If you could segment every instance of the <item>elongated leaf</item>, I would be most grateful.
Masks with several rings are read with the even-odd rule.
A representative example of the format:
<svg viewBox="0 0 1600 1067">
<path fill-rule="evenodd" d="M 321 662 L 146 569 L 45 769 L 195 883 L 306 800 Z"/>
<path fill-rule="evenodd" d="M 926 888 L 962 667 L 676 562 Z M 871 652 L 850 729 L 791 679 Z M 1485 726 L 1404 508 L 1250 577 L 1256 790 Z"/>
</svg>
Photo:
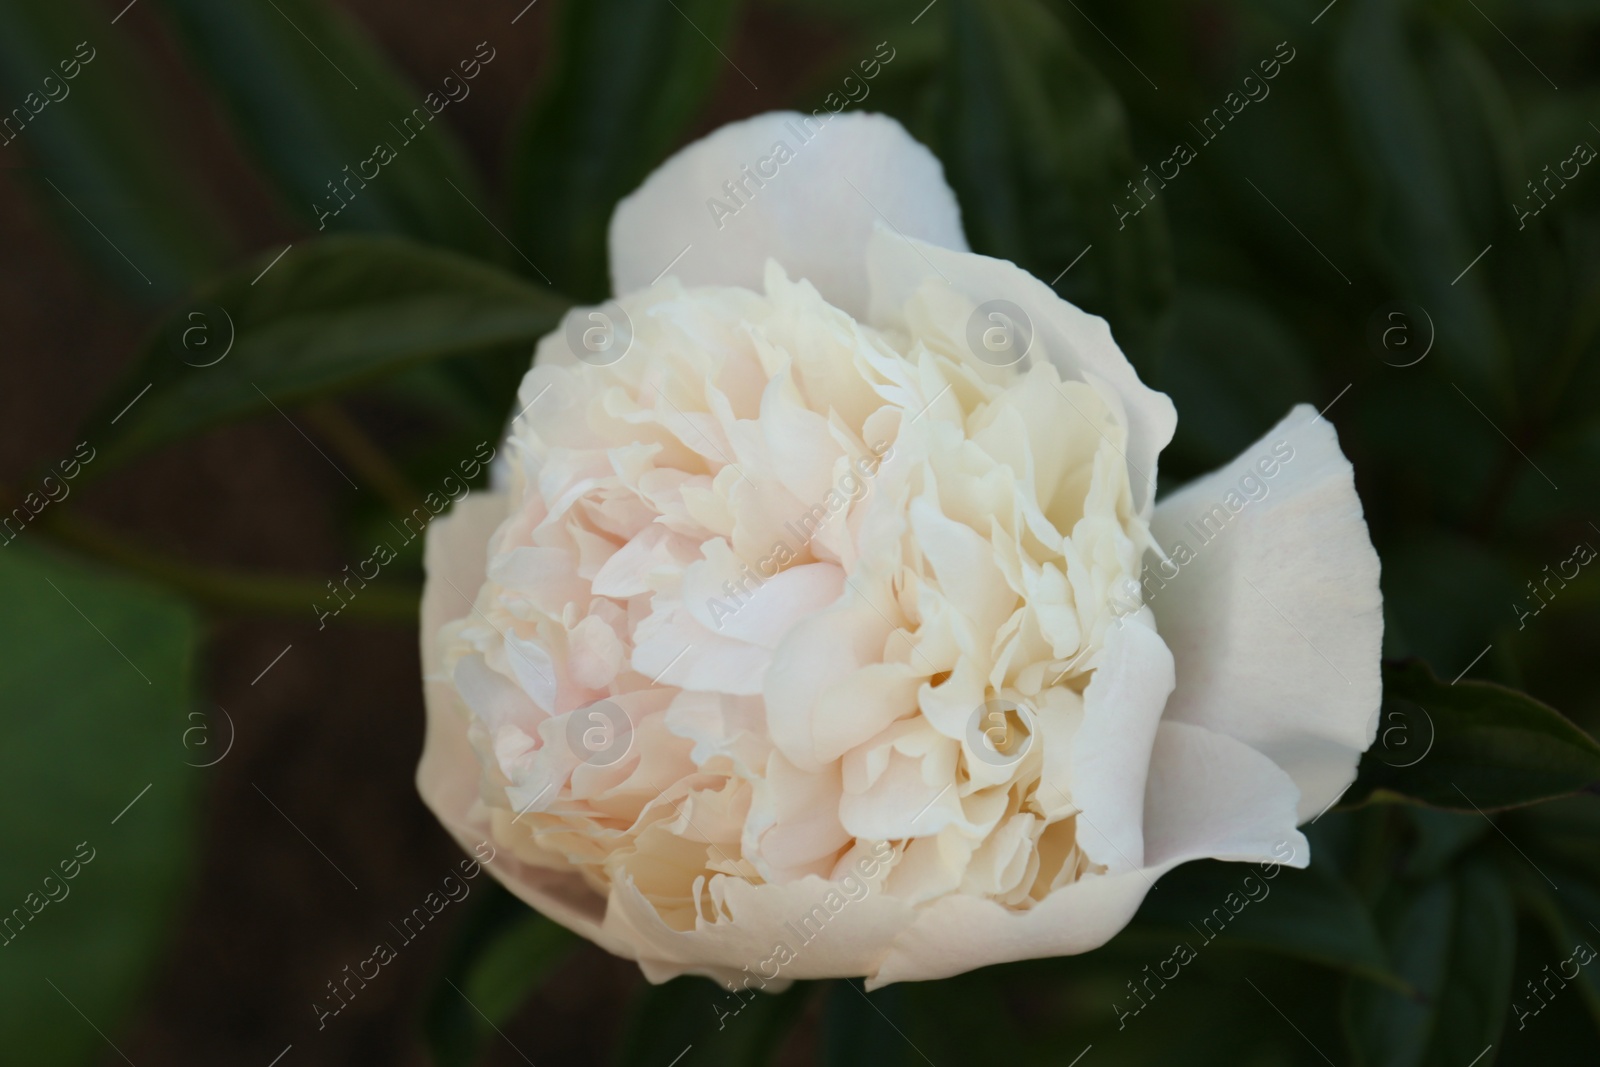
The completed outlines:
<svg viewBox="0 0 1600 1067">
<path fill-rule="evenodd" d="M 621 1051 L 613 1061 L 617 1067 L 654 1067 L 686 1052 L 692 1045 L 694 1062 L 709 1067 L 754 1067 L 767 1062 L 818 984 L 797 982 L 781 994 L 742 989 L 735 994 L 705 979 L 684 977 L 660 985 L 642 988 L 629 1013 Z"/>
<path fill-rule="evenodd" d="M 1581 872 L 1588 881 L 1600 888 L 1600 852 L 1593 843 L 1600 840 L 1600 803 L 1591 795 L 1581 794 L 1509 813 L 1502 820 L 1511 834 L 1533 855 L 1552 858 Z"/>
<path fill-rule="evenodd" d="M 146 988 L 190 858 L 194 787 L 201 772 L 191 768 L 205 719 L 189 716 L 195 623 L 184 605 L 121 578 L 68 565 L 18 543 L 0 551 L 0 688 L 6 695 L 7 712 L 0 722 L 0 858 L 0 1042 L 8 1062 L 44 1064 L 98 1063 L 109 1053 L 95 1026 L 115 1040 L 136 996 Z"/>
<path fill-rule="evenodd" d="M 1369 1067 L 1459 1067 L 1497 1043 L 1506 1016 L 1515 950 L 1515 918 L 1510 894 L 1496 872 L 1485 864 L 1465 866 L 1455 877 L 1435 880 L 1417 889 L 1397 889 L 1383 907 L 1381 919 L 1395 968 L 1417 991 L 1409 996 L 1355 978 L 1348 989 L 1345 1007 L 1351 1036 L 1361 1063 Z M 1478 1062 L 1492 1063 L 1492 1055 Z"/>
<path fill-rule="evenodd" d="M 1343 799 L 1346 805 L 1375 798 L 1407 800 L 1458 811 L 1486 811 L 1528 804 L 1569 794 L 1600 782 L 1600 744 L 1554 710 L 1522 693 L 1492 683 L 1461 681 L 1451 685 L 1439 681 L 1423 661 L 1385 663 L 1386 716 L 1402 715 L 1406 731 L 1433 737 L 1425 755 L 1413 756 L 1408 746 L 1403 759 L 1393 756 L 1396 747 L 1377 744 L 1363 756 L 1357 779 Z M 1402 712 L 1393 702 L 1406 701 Z"/>
<path fill-rule="evenodd" d="M 1427 306 L 1439 330 L 1441 358 L 1452 361 L 1477 381 L 1487 381 L 1495 360 L 1504 354 L 1503 331 L 1487 295 L 1488 270 L 1460 275 L 1496 234 L 1468 230 L 1462 194 L 1453 180 L 1449 151 L 1416 59 L 1408 43 L 1408 14 L 1421 5 L 1393 0 L 1356 0 L 1344 18 L 1336 65 L 1338 86 L 1361 163 L 1365 166 L 1375 213 L 1372 231 L 1384 254 L 1390 280 L 1402 294 Z"/>
<path fill-rule="evenodd" d="M 265 259 L 200 292 L 152 340 L 123 387 L 113 391 L 85 434 L 105 453 L 104 466 L 220 422 L 343 389 L 426 360 L 499 351 L 509 346 L 530 349 L 536 339 L 553 328 L 565 306 L 557 297 L 495 269 L 449 253 L 390 238 L 341 237 L 293 248 L 262 276 Z"/>
<path fill-rule="evenodd" d="M 559 289 L 593 300 L 608 294 L 605 241 L 607 224 L 617 200 L 633 190 L 676 144 L 720 74 L 736 75 L 725 56 L 737 0 L 570 0 L 563 9 L 554 70 L 514 135 L 511 185 L 516 231 Z"/>
<path fill-rule="evenodd" d="M 1595 0 L 1529 0 L 1527 4 L 1505 10 L 1506 17 L 1515 17 L 1524 13 L 1542 15 L 1600 20 L 1600 3 Z"/>
<path fill-rule="evenodd" d="M 438 1067 L 464 1067 L 477 1062 L 499 1028 L 509 1021 L 537 987 L 568 957 L 578 941 L 569 931 L 532 910 L 486 877 L 478 890 L 482 895 L 460 933 L 436 987 L 425 1023 L 428 1042 Z"/>
<path fill-rule="evenodd" d="M 1424 879 L 1437 876 L 1464 852 L 1485 836 L 1493 832 L 1492 823 L 1477 813 L 1453 812 L 1418 806 L 1408 806 L 1401 809 L 1413 832 L 1410 848 L 1405 855 L 1404 875 L 1409 878 Z"/>
<path fill-rule="evenodd" d="M 1436 1021 L 1427 1001 L 1442 987 L 1448 971 L 1450 942 L 1455 919 L 1456 898 L 1449 880 L 1435 880 L 1401 902 L 1391 903 L 1384 923 L 1393 942 L 1395 964 L 1419 992 L 1409 998 L 1353 980 L 1345 1000 L 1350 1032 L 1361 1062 L 1369 1067 L 1414 1067 L 1421 1064 Z"/>
<path fill-rule="evenodd" d="M 860 984 L 852 981 L 838 981 L 830 984 L 823 1022 L 823 1063 L 830 1067 L 867 1067 L 872 1064 L 887 1067 L 907 1067 L 925 1060 L 907 1033 L 910 994 L 904 985 L 897 985 L 869 994 L 864 993 Z"/>
<path fill-rule="evenodd" d="M 0 116 L 0 160 L 7 164 L 32 163 L 28 175 L 42 204 L 105 275 L 142 302 L 161 303 L 184 291 L 223 261 L 227 245 L 219 219 L 188 174 L 159 119 L 167 111 L 151 89 L 144 64 L 123 27 L 112 27 L 104 7 L 81 0 L 15 0 L 0 6 L 0 92 L 9 111 Z"/>
<path fill-rule="evenodd" d="M 1569 995 L 1579 997 L 1596 1030 L 1600 1032 L 1600 968 L 1594 965 L 1600 961 L 1600 887 L 1585 881 L 1577 871 L 1545 862 L 1539 867 L 1513 868 L 1512 872 L 1519 900 L 1524 903 L 1549 937 L 1548 944 L 1540 944 L 1538 955 L 1551 957 L 1531 975 L 1518 975 L 1523 980 L 1513 986 L 1511 1012 L 1520 1032 L 1546 1013 L 1554 996 L 1576 986 Z"/>
<path fill-rule="evenodd" d="M 1505 1021 L 1515 950 L 1515 919 L 1511 898 L 1497 873 L 1485 863 L 1465 866 L 1456 878 L 1457 907 L 1449 979 L 1437 996 L 1437 1014 L 1441 1025 L 1436 1026 L 1427 1063 L 1439 1067 L 1467 1062 L 1497 1042 Z"/>
<path fill-rule="evenodd" d="M 1464 222 L 1475 232 L 1492 233 L 1513 216 L 1515 209 L 1509 206 L 1519 199 L 1521 159 L 1517 138 L 1517 123 L 1494 68 L 1464 34 L 1441 25 L 1431 34 L 1421 60 L 1439 121 L 1442 143 L 1450 161 L 1450 174 L 1457 189 Z"/>
<path fill-rule="evenodd" d="M 1132 345 L 1136 363 L 1152 320 L 1164 306 L 1172 281 L 1161 205 L 1123 220 L 1114 206 L 1131 196 L 1126 184 L 1136 177 L 1122 105 L 1100 75 L 1077 50 L 1062 25 L 1035 0 L 953 0 L 949 5 L 949 55 L 936 97 L 934 122 L 928 132 L 960 202 L 967 237 L 977 251 L 1014 261 L 1047 282 L 1061 278 L 1060 291 L 1088 309 L 1107 316 L 1125 346 Z M 1081 253 L 1084 259 L 1062 278 Z"/>
<path fill-rule="evenodd" d="M 1174 445 L 1199 473 L 1227 463 L 1295 403 L 1315 393 L 1307 354 L 1301 343 L 1270 308 L 1237 294 L 1196 284 L 1173 303 L 1173 327 L 1167 339 L 1158 386 L 1170 394 L 1182 413 Z"/>
<path fill-rule="evenodd" d="M 1478 541 L 1433 527 L 1391 539 L 1382 556 L 1386 646 L 1403 656 L 1415 656 L 1432 663 L 1457 664 L 1456 674 L 1484 650 L 1488 635 L 1515 622 L 1517 603 L 1528 595 L 1519 578 L 1519 569 Z M 1462 427 L 1428 417 L 1420 390 L 1408 391 L 1407 416 L 1440 438 L 1426 459 L 1414 454 L 1411 461 L 1428 464 L 1429 473 L 1459 470 L 1464 456 Z M 1423 731 L 1383 733 L 1395 720 L 1390 715 L 1380 727 L 1380 744 L 1385 737 L 1393 748 L 1403 741 L 1419 750 L 1428 746 Z M 1450 395 L 1435 398 L 1445 416 L 1476 416 L 1451 389 Z M 1455 488 L 1464 507 L 1471 507 L 1470 485 Z M 1404 754 L 1392 750 L 1387 761 L 1394 764 L 1411 762 Z M 1384 406 L 1379 415 L 1394 416 L 1394 406 Z"/>
<path fill-rule="evenodd" d="M 1136 918 L 1137 926 L 1160 927 L 1177 935 L 1196 951 L 1213 942 L 1224 947 L 1262 949 L 1366 975 L 1376 981 L 1398 984 L 1370 915 L 1355 891 L 1322 865 L 1302 869 L 1206 861 L 1186 864 L 1162 879 L 1156 892 L 1149 893 Z"/>
<path fill-rule="evenodd" d="M 246 0 L 221 4 L 208 0 L 161 0 L 193 62 L 203 70 L 227 106 L 246 145 L 277 184 L 290 207 L 316 229 L 403 234 L 464 251 L 500 250 L 503 246 L 478 210 L 488 211 L 488 202 L 448 126 L 451 109 L 470 98 L 475 78 L 497 53 L 489 41 L 437 72 L 437 80 L 420 90 L 407 84 L 363 34 L 324 0 Z"/>
<path fill-rule="evenodd" d="M 897 1 L 869 6 L 853 3 L 843 19 L 850 27 L 849 35 L 831 47 L 825 57 L 789 95 L 795 109 L 805 112 L 830 105 L 828 94 L 848 97 L 852 108 L 889 114 L 912 130 L 925 116 L 919 113 L 933 79 L 947 56 L 946 35 L 943 21 L 932 8 L 928 16 L 913 24 L 911 20 L 927 5 L 926 0 L 904 4 Z"/>
</svg>

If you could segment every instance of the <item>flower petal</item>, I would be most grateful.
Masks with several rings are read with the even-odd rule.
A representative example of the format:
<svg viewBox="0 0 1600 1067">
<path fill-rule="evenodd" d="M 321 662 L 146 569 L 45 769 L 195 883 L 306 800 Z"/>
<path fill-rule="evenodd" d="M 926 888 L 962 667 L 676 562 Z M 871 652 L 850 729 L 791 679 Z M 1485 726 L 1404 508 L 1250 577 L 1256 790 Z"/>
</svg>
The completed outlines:
<svg viewBox="0 0 1600 1067">
<path fill-rule="evenodd" d="M 1112 875 L 1090 875 L 1057 890 L 1028 911 L 1014 911 L 988 899 L 958 894 L 947 895 L 920 910 L 914 923 L 895 940 L 894 945 L 865 985 L 869 991 L 900 981 L 944 978 L 998 962 L 1082 953 L 1101 946 L 1129 922 L 1150 887 L 1142 870 Z"/>
<path fill-rule="evenodd" d="M 678 931 L 668 926 L 629 879 L 613 885 L 604 929 L 611 940 L 637 947 L 623 955 L 639 959 L 648 980 L 659 983 L 682 974 L 699 974 L 740 990 L 782 989 L 790 980 L 870 973 L 896 934 L 908 924 L 914 911 L 910 905 L 878 889 L 872 876 L 856 876 L 848 884 L 811 875 L 784 884 L 754 884 L 726 875 L 715 875 L 705 891 L 718 900 L 718 921 L 696 917 L 694 929 Z"/>
<path fill-rule="evenodd" d="M 1380 652 L 1383 627 L 1378 558 L 1371 544 L 1349 463 L 1340 452 L 1334 429 L 1303 404 L 1227 467 L 1195 481 L 1158 504 L 1151 530 L 1174 562 L 1146 571 L 1145 597 L 1177 662 L 1177 686 L 1168 706 L 1167 719 L 1204 726 L 1249 744 L 1288 771 L 1301 791 L 1299 817 L 1309 819 L 1334 801 L 1353 780 L 1357 761 L 1374 738 L 1381 699 Z"/>
<path fill-rule="evenodd" d="M 890 117 L 858 112 L 809 116 L 794 112 L 772 112 L 723 127 L 671 157 L 618 205 L 609 228 L 609 248 L 614 292 L 620 296 L 648 286 L 669 268 L 686 286 L 731 285 L 760 291 L 766 260 L 775 259 L 794 278 L 808 279 L 829 302 L 863 319 L 867 292 L 865 249 L 880 218 L 908 235 L 951 248 L 966 249 L 957 205 L 937 159 Z"/>
<path fill-rule="evenodd" d="M 1144 799 L 1147 866 L 1119 873 L 1091 874 L 1053 891 L 1033 908 L 1019 912 L 988 899 L 954 893 L 923 907 L 867 981 L 869 991 L 897 981 L 937 979 L 1000 962 L 1082 953 L 1102 946 L 1129 922 L 1157 878 L 1181 862 L 1206 857 L 1304 867 L 1309 861 L 1309 846 L 1294 826 L 1295 787 L 1286 774 L 1261 754 L 1225 736 L 1188 725 L 1163 722 L 1156 734 Z"/>
<path fill-rule="evenodd" d="M 1162 722 L 1153 746 L 1146 795 L 1145 845 L 1148 868 L 1162 871 L 1192 859 L 1209 858 L 1243 862 L 1274 862 L 1302 868 L 1310 862 L 1309 844 L 1296 828 L 1298 791 L 1288 773 L 1261 753 L 1223 734 L 1185 723 Z"/>
<path fill-rule="evenodd" d="M 465 716 L 458 711 L 458 696 L 444 669 L 440 632 L 445 623 L 468 613 L 473 605 L 463 598 L 477 591 L 483 582 L 489 540 L 509 508 L 506 494 L 469 493 L 448 514 L 438 518 L 428 527 L 425 554 L 426 581 L 421 608 L 421 656 L 424 674 L 427 733 L 417 781 L 424 800 L 447 825 L 477 800 L 479 767 L 467 739 Z"/>
<path fill-rule="evenodd" d="M 1169 397 L 1146 386 L 1118 347 L 1105 320 L 1085 312 L 1056 295 L 1052 289 L 1013 263 L 916 240 L 916 234 L 879 227 L 868 245 L 867 256 L 871 287 L 871 321 L 874 326 L 908 331 L 928 342 L 930 332 L 938 332 L 959 357 L 988 370 L 969 344 L 969 321 L 980 305 L 1002 299 L 1021 308 L 1031 327 L 1030 359 L 1040 354 L 1054 365 L 1065 381 L 1085 381 L 1124 405 L 1128 434 L 1126 454 L 1136 509 L 1144 509 L 1153 494 L 1157 455 L 1170 442 L 1178 418 Z M 926 286 L 926 299 L 913 304 L 932 319 L 911 332 L 904 310 Z"/>
<path fill-rule="evenodd" d="M 1109 631 L 1098 668 L 1084 694 L 1082 722 L 1072 745 L 1071 801 L 1081 810 L 1080 847 L 1095 862 L 1115 872 L 1145 865 L 1144 802 L 1153 746 L 1168 697 L 1174 686 L 1173 657 L 1161 638 L 1137 616 Z"/>
<path fill-rule="evenodd" d="M 491 812 L 479 802 L 481 768 L 468 739 L 465 719 L 444 669 L 437 639 L 443 624 L 471 610 L 458 591 L 476 590 L 483 582 L 489 541 L 508 511 L 505 493 L 477 492 L 462 498 L 450 513 L 434 520 L 428 528 L 425 561 L 427 575 L 422 604 L 422 658 L 425 679 L 426 737 L 415 781 L 423 801 L 467 853 L 482 856 L 477 847 L 500 839 L 491 825 Z M 602 929 L 605 903 L 576 873 L 552 870 L 523 863 L 501 846 L 484 866 L 515 895 L 556 921 L 618 955 L 633 959 L 637 952 Z"/>
</svg>

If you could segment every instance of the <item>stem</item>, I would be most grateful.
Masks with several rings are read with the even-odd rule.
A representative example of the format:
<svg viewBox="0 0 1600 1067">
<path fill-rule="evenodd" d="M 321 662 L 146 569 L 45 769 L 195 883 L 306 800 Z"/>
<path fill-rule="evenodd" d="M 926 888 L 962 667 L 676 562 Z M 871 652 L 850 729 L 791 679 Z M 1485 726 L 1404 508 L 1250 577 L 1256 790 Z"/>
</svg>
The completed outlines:
<svg viewBox="0 0 1600 1067">
<path fill-rule="evenodd" d="M 39 526 L 63 545 L 160 582 L 208 606 L 219 609 L 318 618 L 315 607 L 328 599 L 327 584 L 308 577 L 251 574 L 223 567 L 199 565 L 135 547 L 111 531 L 68 513 L 40 519 Z M 351 620 L 415 625 L 418 615 L 420 591 L 413 586 L 371 584 L 353 597 L 339 617 L 348 614 Z"/>
<path fill-rule="evenodd" d="M 407 515 L 422 506 L 422 498 L 399 469 L 348 413 L 334 401 L 321 401 L 302 407 L 302 413 L 312 427 L 398 514 Z"/>
</svg>

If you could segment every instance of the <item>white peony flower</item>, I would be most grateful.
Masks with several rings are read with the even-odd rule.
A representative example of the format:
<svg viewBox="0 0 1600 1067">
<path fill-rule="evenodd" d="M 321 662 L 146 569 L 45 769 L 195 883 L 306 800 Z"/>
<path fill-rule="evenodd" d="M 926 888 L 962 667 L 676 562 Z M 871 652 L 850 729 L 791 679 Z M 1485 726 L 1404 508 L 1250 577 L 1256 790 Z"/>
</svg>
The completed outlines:
<svg viewBox="0 0 1600 1067">
<path fill-rule="evenodd" d="M 1340 795 L 1374 734 L 1380 698 L 1378 562 L 1333 428 L 1301 406 L 1231 465 L 1155 504 L 1152 479 L 1177 420 L 1170 400 L 1142 384 L 1106 327 L 1012 264 L 969 253 L 938 162 L 887 117 L 843 114 L 799 144 L 799 116 L 775 113 L 725 127 L 670 159 L 615 211 L 609 238 L 616 301 L 578 311 L 539 345 L 506 446 L 505 486 L 469 497 L 429 530 L 422 632 L 429 726 L 418 781 L 424 800 L 463 844 L 494 842 L 493 874 L 529 904 L 661 980 L 689 972 L 756 989 L 798 978 L 866 976 L 869 986 L 946 976 L 996 962 L 1088 951 L 1116 934 L 1165 870 L 1199 857 L 1306 865 L 1310 850 L 1296 827 Z M 782 141 L 794 150 L 770 179 L 740 169 Z M 744 189 L 737 213 L 707 209 Z"/>
</svg>

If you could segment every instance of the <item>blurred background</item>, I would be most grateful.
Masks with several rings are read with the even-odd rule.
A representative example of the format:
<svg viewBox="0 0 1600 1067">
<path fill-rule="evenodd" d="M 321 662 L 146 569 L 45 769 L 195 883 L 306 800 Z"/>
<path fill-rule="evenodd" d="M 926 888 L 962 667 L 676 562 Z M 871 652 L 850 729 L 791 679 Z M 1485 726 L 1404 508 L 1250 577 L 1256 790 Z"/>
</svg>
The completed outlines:
<svg viewBox="0 0 1600 1067">
<path fill-rule="evenodd" d="M 460 6 L 400 0 L 0 0 L 0 702 L 0 1061 L 22 1064 L 1063 1064 L 1585 1064 L 1600 1045 L 1600 906 L 1596 675 L 1600 526 L 1600 4 L 1594 0 L 891 0 L 491 0 Z M 606 296 L 604 227 L 613 205 L 671 152 L 725 122 L 779 107 L 881 110 L 899 118 L 942 159 L 975 250 L 1013 260 L 1107 320 L 1145 379 L 1172 395 L 1182 418 L 1160 472 L 1164 490 L 1227 461 L 1300 401 L 1325 411 L 1352 462 L 1384 570 L 1389 701 L 1357 787 L 1309 829 L 1317 862 L 1305 873 L 1192 863 L 1163 881 L 1133 925 L 1104 950 L 863 995 L 846 983 L 803 983 L 726 1018 L 708 981 L 648 987 L 634 967 L 564 934 L 482 879 L 350 997 L 332 991 L 461 858 L 411 785 L 423 733 L 416 625 L 421 540 L 371 577 L 370 548 L 501 430 L 534 343 L 569 305 Z"/>
</svg>

